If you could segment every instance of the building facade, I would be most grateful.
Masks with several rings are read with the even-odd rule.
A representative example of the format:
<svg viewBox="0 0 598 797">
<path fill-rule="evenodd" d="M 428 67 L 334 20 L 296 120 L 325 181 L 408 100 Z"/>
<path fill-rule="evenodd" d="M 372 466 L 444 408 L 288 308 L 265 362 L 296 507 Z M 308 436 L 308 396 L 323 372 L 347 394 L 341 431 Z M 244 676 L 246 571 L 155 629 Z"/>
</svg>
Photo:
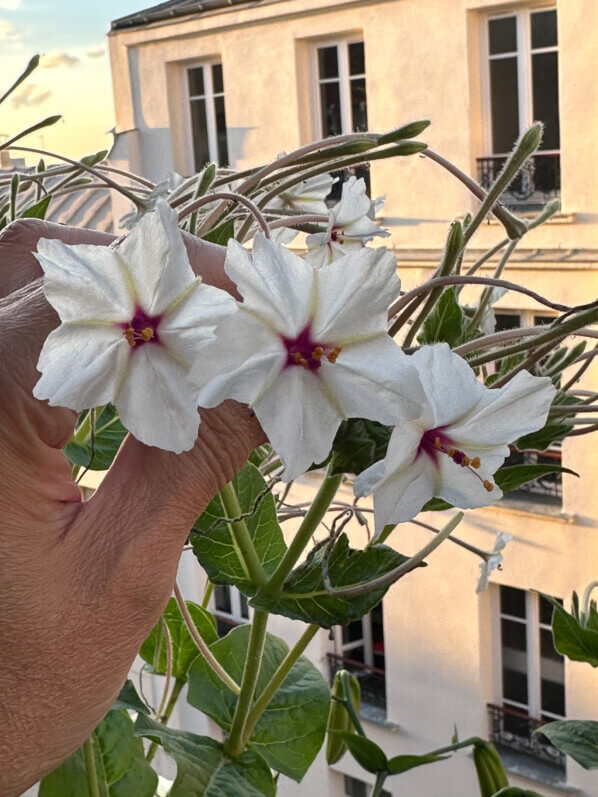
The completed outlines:
<svg viewBox="0 0 598 797">
<path fill-rule="evenodd" d="M 593 0 L 525 0 L 264 0 L 256 2 L 176 0 L 115 22 L 109 38 L 116 108 L 116 143 L 111 160 L 157 181 L 173 170 L 188 176 L 208 160 L 243 170 L 323 136 L 366 129 L 382 132 L 417 118 L 434 122 L 422 137 L 433 149 L 485 184 L 493 178 L 520 132 L 538 117 L 546 123 L 542 150 L 504 198 L 519 214 L 532 215 L 548 198 L 559 197 L 561 212 L 522 240 L 508 267 L 508 278 L 568 305 L 582 304 L 598 294 L 598 90 L 595 49 L 598 42 L 598 4 Z M 357 623 L 317 635 L 307 653 L 327 674 L 344 665 L 358 673 L 363 687 L 366 730 L 389 754 L 426 752 L 449 743 L 455 724 L 461 736 L 492 735 L 499 743 L 514 783 L 553 796 L 573 793 L 586 797 L 598 794 L 598 776 L 554 755 L 549 746 L 529 742 L 538 721 L 557 718 L 598 719 L 598 677 L 589 665 L 564 661 L 551 647 L 548 610 L 536 589 L 566 600 L 596 578 L 598 509 L 594 488 L 598 465 L 598 449 L 590 437 L 574 437 L 542 456 L 560 460 L 581 475 L 544 480 L 492 507 L 467 513 L 458 535 L 489 551 L 499 530 L 513 534 L 502 570 L 493 572 L 489 591 L 475 595 L 477 560 L 449 543 L 435 551 L 425 572 L 406 578 L 389 591 L 379 609 Z M 418 156 L 375 163 L 367 175 L 373 196 L 387 194 L 381 223 L 390 229 L 404 288 L 422 283 L 436 268 L 450 222 L 476 207 L 464 186 L 429 159 Z M 386 782 L 390 795 L 469 797 L 479 794 L 472 759 L 466 753 Z M 285 780 L 280 793 L 362 797 L 369 778 L 348 755 L 329 769 L 321 754 L 300 786 Z M 497 328 L 544 323 L 548 312 L 523 295 L 509 294 L 496 303 Z M 247 620 L 252 610 L 235 590 L 216 589 L 213 608 L 222 627 Z M 189 554 L 184 554 L 180 573 L 188 598 L 201 597 L 203 576 Z M 480 231 L 467 257 L 471 262 L 505 235 L 492 219 Z M 391 543 L 410 554 L 428 541 L 425 531 L 406 525 Z M 215 731 L 196 711 L 182 703 L 172 723 L 200 732 Z M 291 642 L 301 634 L 300 624 L 273 616 L 270 630 Z M 305 496 L 315 488 L 309 478 L 297 488 Z M 479 273 L 492 275 L 497 261 L 490 260 Z M 588 370 L 584 384 L 595 386 L 597 375 Z M 352 530 L 356 544 L 364 544 L 363 530 Z M 425 519 L 440 526 L 437 514 Z"/>
</svg>

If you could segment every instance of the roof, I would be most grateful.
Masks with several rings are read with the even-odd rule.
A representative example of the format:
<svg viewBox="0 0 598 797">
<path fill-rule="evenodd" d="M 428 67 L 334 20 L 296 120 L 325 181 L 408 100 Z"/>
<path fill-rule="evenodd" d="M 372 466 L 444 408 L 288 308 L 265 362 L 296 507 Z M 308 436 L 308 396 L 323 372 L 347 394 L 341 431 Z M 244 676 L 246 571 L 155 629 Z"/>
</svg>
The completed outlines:
<svg viewBox="0 0 598 797">
<path fill-rule="evenodd" d="M 261 4 L 262 0 L 171 0 L 148 8 L 112 21 L 111 26 L 112 31 L 147 25 L 155 22 L 193 15 L 198 15 L 209 11 L 221 9 L 239 5 L 256 6 Z"/>
</svg>

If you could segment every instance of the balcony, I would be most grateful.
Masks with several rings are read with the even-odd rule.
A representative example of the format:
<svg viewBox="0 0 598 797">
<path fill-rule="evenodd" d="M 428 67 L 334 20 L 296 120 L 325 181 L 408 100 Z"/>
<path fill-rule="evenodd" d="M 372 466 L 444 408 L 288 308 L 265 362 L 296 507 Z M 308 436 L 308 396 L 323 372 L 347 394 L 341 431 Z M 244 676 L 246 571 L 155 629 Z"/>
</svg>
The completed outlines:
<svg viewBox="0 0 598 797">
<path fill-rule="evenodd" d="M 546 721 L 530 717 L 526 713 L 513 709 L 492 704 L 487 705 L 490 724 L 490 740 L 502 750 L 514 751 L 550 765 L 555 769 L 563 771 L 565 767 L 565 755 L 549 743 L 548 739 L 540 734 L 535 734 L 534 731 L 544 725 Z"/>
<path fill-rule="evenodd" d="M 508 207 L 519 210 L 537 210 L 542 208 L 548 200 L 560 197 L 561 182 L 560 165 L 560 154 L 556 152 L 541 152 L 530 158 L 524 167 L 501 196 L 501 203 Z M 485 190 L 489 189 L 502 169 L 507 159 L 506 155 L 477 158 L 478 181 Z"/>
<path fill-rule="evenodd" d="M 332 685 L 335 674 L 340 670 L 345 669 L 356 677 L 361 687 L 361 699 L 363 705 L 372 707 L 386 713 L 385 671 L 352 659 L 329 653 L 328 657 L 330 681 Z"/>
</svg>

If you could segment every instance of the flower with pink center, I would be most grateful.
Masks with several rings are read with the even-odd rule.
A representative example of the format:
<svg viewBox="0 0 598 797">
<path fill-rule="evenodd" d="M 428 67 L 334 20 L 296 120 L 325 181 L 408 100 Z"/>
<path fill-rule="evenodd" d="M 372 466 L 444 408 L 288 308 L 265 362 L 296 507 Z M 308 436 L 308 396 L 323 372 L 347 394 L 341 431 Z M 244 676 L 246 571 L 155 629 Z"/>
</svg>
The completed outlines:
<svg viewBox="0 0 598 797">
<path fill-rule="evenodd" d="M 341 421 L 350 417 L 361 417 L 394 424 L 419 416 L 423 397 L 415 368 L 386 332 L 387 308 L 400 289 L 395 256 L 383 249 L 361 249 L 346 255 L 325 269 L 317 269 L 288 250 L 258 234 L 251 254 L 235 241 L 229 241 L 225 269 L 243 297 L 236 314 L 224 319 L 216 330 L 217 340 L 204 351 L 189 376 L 199 388 L 199 406 L 212 407 L 229 398 L 251 405 L 274 448 L 285 463 L 284 479 L 291 480 L 328 456 Z"/>
<path fill-rule="evenodd" d="M 376 533 L 380 534 L 385 526 L 413 519 L 432 497 L 440 498 L 459 508 L 481 507 L 498 500 L 503 494 L 491 478 L 509 453 L 509 443 L 544 426 L 556 391 L 549 378 L 534 376 L 523 370 L 501 389 L 489 389 L 479 382 L 465 360 L 452 352 L 446 343 L 422 347 L 409 358 L 417 370 L 426 398 L 422 415 L 416 420 L 396 426 L 392 433 L 385 459 L 369 467 L 356 478 L 354 490 L 357 496 L 374 495 Z"/>
<path fill-rule="evenodd" d="M 306 241 L 309 251 L 307 260 L 313 265 L 319 267 L 330 263 L 353 250 L 362 248 L 375 237 L 386 237 L 390 235 L 389 231 L 378 226 L 374 221 L 375 214 L 384 205 L 384 198 L 379 198 L 373 201 L 367 196 L 365 180 L 352 176 L 343 185 L 340 201 L 331 210 L 327 232 L 308 235 Z"/>
<path fill-rule="evenodd" d="M 141 442 L 179 453 L 192 447 L 198 431 L 197 391 L 186 378 L 191 362 L 205 343 L 213 338 L 213 330 L 222 317 L 235 311 L 235 301 L 225 292 L 204 284 L 193 274 L 177 223 L 177 214 L 161 199 L 154 210 L 146 214 L 127 237 L 111 247 L 88 245 L 66 245 L 58 240 L 41 239 L 36 256 L 44 272 L 44 293 L 62 321 L 59 327 L 50 333 L 42 349 L 37 368 L 42 374 L 34 389 L 35 397 L 78 411 L 113 403 L 124 426 Z"/>
</svg>

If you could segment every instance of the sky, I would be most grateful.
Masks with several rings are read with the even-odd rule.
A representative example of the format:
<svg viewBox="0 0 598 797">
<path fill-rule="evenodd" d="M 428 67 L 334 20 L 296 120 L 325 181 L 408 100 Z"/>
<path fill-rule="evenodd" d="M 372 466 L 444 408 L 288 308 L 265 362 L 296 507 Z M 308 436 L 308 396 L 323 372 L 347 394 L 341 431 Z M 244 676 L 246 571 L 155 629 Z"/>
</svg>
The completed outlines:
<svg viewBox="0 0 598 797">
<path fill-rule="evenodd" d="M 76 158 L 110 147 L 112 139 L 108 132 L 114 125 L 112 89 L 106 37 L 111 20 L 156 4 L 159 0 L 0 0 L 0 95 L 16 78 L 36 52 L 43 56 L 39 67 L 0 108 L 0 140 L 50 115 L 61 114 L 63 119 L 53 126 L 31 134 L 22 144 L 50 150 Z M 27 163 L 37 163 L 39 155 L 26 155 Z M 22 153 L 12 150 L 12 157 L 23 157 Z"/>
</svg>

